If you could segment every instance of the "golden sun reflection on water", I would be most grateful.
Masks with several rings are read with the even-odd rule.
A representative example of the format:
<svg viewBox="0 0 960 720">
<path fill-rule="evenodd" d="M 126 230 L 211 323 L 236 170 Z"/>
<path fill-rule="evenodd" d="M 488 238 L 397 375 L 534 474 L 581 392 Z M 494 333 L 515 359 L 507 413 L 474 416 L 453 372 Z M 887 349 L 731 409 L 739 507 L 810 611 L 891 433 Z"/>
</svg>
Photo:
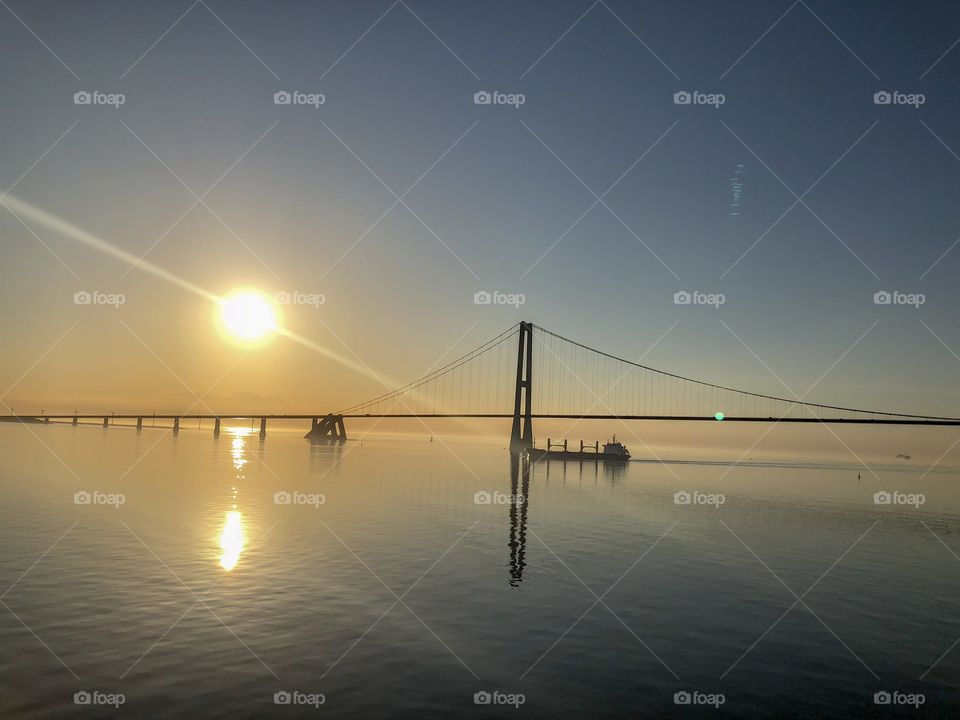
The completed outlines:
<svg viewBox="0 0 960 720">
<path fill-rule="evenodd" d="M 244 528 L 243 515 L 237 508 L 237 485 L 231 487 L 231 509 L 225 513 L 225 519 L 218 540 L 221 551 L 219 563 L 224 570 L 230 571 L 238 564 L 240 556 L 246 544 L 246 537 Z M 230 453 L 237 481 L 244 479 L 243 469 L 248 461 L 245 456 L 245 437 L 254 431 L 252 429 L 239 427 L 229 427 L 226 432 L 232 436 Z"/>
<path fill-rule="evenodd" d="M 233 438 L 232 442 L 231 453 L 233 460 L 233 467 L 238 471 L 242 469 L 247 462 L 244 456 L 244 438 L 239 436 Z"/>
<path fill-rule="evenodd" d="M 237 565 L 241 553 L 245 545 L 245 536 L 241 511 L 232 510 L 226 513 L 226 519 L 219 540 L 222 553 L 219 560 L 221 567 L 228 571 L 232 570 Z"/>
</svg>

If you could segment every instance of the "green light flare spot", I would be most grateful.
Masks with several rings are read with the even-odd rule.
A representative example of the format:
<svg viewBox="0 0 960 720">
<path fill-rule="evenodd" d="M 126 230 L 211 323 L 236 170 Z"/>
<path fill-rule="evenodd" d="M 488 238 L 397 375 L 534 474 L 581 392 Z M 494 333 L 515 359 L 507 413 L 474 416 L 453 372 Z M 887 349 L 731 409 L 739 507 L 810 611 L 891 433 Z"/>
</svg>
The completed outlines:
<svg viewBox="0 0 960 720">
<path fill-rule="evenodd" d="M 723 421 L 725 416 L 723 412 L 717 411 L 714 416 L 717 421 Z"/>
</svg>

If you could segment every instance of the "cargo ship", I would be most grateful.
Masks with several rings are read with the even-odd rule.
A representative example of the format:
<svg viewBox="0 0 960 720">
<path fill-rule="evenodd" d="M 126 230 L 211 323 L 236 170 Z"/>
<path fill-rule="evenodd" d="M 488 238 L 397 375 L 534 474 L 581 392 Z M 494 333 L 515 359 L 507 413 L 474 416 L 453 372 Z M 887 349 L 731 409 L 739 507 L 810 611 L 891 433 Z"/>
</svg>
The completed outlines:
<svg viewBox="0 0 960 720">
<path fill-rule="evenodd" d="M 628 461 L 631 457 L 627 448 L 613 436 L 612 440 L 604 444 L 601 451 L 598 441 L 592 445 L 586 445 L 581 441 L 579 450 L 569 450 L 566 439 L 563 443 L 554 443 L 548 438 L 546 448 L 532 447 L 524 451 L 531 460 L 554 459 L 601 462 L 621 462 Z"/>
</svg>

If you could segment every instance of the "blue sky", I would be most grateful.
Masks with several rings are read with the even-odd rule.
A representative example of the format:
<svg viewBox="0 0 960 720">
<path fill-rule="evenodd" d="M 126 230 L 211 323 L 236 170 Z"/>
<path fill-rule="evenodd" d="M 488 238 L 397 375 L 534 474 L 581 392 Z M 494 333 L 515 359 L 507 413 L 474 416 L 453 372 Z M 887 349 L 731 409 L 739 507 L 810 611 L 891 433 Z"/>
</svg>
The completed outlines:
<svg viewBox="0 0 960 720">
<path fill-rule="evenodd" d="M 784 394 L 776 375 L 800 394 L 849 350 L 808 399 L 908 411 L 956 414 L 960 335 L 955 319 L 960 248 L 947 252 L 960 236 L 958 98 L 960 9 L 953 3 L 703 2 L 230 2 L 12 2 L 0 13 L 5 111 L 0 117 L 1 188 L 126 250 L 218 294 L 239 285 L 325 295 L 322 307 L 288 307 L 284 319 L 296 332 L 402 381 L 417 376 L 469 328 L 457 349 L 464 351 L 523 318 L 626 357 L 636 357 L 676 323 L 645 359 L 650 365 L 728 385 Z M 200 394 L 239 361 L 211 392 L 211 401 L 294 410 L 347 404 L 381 392 L 378 383 L 281 339 L 242 358 L 216 335 L 205 301 L 38 225 L 0 209 L 0 298 L 8 310 L 0 320 L 6 347 L 0 374 L 10 385 L 76 321 L 77 325 L 4 398 L 6 404 L 178 405 L 186 385 Z M 77 307 L 70 298 L 81 289 L 125 294 L 120 309 Z M 519 308 L 474 305 L 480 289 L 524 294 Z M 674 304 L 677 291 L 724 294 L 722 307 Z M 876 305 L 877 290 L 924 294 L 924 305 Z M 120 107 L 74 104 L 78 91 L 124 94 Z M 474 104 L 477 91 L 524 94 L 522 106 Z M 678 91 L 721 93 L 722 106 L 674 104 Z M 323 105 L 276 105 L 277 91 L 324 94 Z M 880 91 L 924 95 L 921 105 L 873 102 Z M 732 177 L 742 182 L 739 214 L 732 214 Z"/>
</svg>

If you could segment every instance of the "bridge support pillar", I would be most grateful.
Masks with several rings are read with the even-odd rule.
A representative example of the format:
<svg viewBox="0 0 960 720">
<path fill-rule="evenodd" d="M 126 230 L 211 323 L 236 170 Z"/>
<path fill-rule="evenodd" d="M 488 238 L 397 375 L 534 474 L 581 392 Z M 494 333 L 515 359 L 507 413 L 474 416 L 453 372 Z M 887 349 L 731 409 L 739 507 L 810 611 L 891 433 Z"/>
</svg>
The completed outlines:
<svg viewBox="0 0 960 720">
<path fill-rule="evenodd" d="M 521 322 L 518 338 L 518 353 L 514 412 L 510 443 L 510 449 L 512 453 L 518 453 L 525 449 L 533 448 L 532 403 L 532 324 L 528 322 Z"/>
<path fill-rule="evenodd" d="M 260 424 L 260 430 L 259 435 L 260 439 L 264 439 L 266 436 L 266 430 L 267 424 L 266 417 L 261 417 Z"/>
<path fill-rule="evenodd" d="M 311 440 L 318 439 L 322 439 L 341 442 L 347 439 L 343 417 L 342 415 L 327 415 L 321 419 L 313 418 L 311 429 L 304 437 Z"/>
<path fill-rule="evenodd" d="M 221 430 L 221 417 L 216 417 L 215 420 L 215 424 L 213 433 L 215 437 L 219 437 Z"/>
<path fill-rule="evenodd" d="M 180 420 L 179 416 L 174 418 L 173 433 L 175 434 L 179 433 L 180 425 Z"/>
<path fill-rule="evenodd" d="M 75 415 L 72 419 L 72 424 L 73 426 L 77 426 L 78 424 L 78 417 Z"/>
<path fill-rule="evenodd" d="M 107 428 L 109 424 L 109 418 L 104 416 L 102 426 L 103 428 Z"/>
<path fill-rule="evenodd" d="M 136 428 L 138 432 L 142 431 L 143 422 L 143 418 L 138 416 L 137 421 Z"/>
</svg>

